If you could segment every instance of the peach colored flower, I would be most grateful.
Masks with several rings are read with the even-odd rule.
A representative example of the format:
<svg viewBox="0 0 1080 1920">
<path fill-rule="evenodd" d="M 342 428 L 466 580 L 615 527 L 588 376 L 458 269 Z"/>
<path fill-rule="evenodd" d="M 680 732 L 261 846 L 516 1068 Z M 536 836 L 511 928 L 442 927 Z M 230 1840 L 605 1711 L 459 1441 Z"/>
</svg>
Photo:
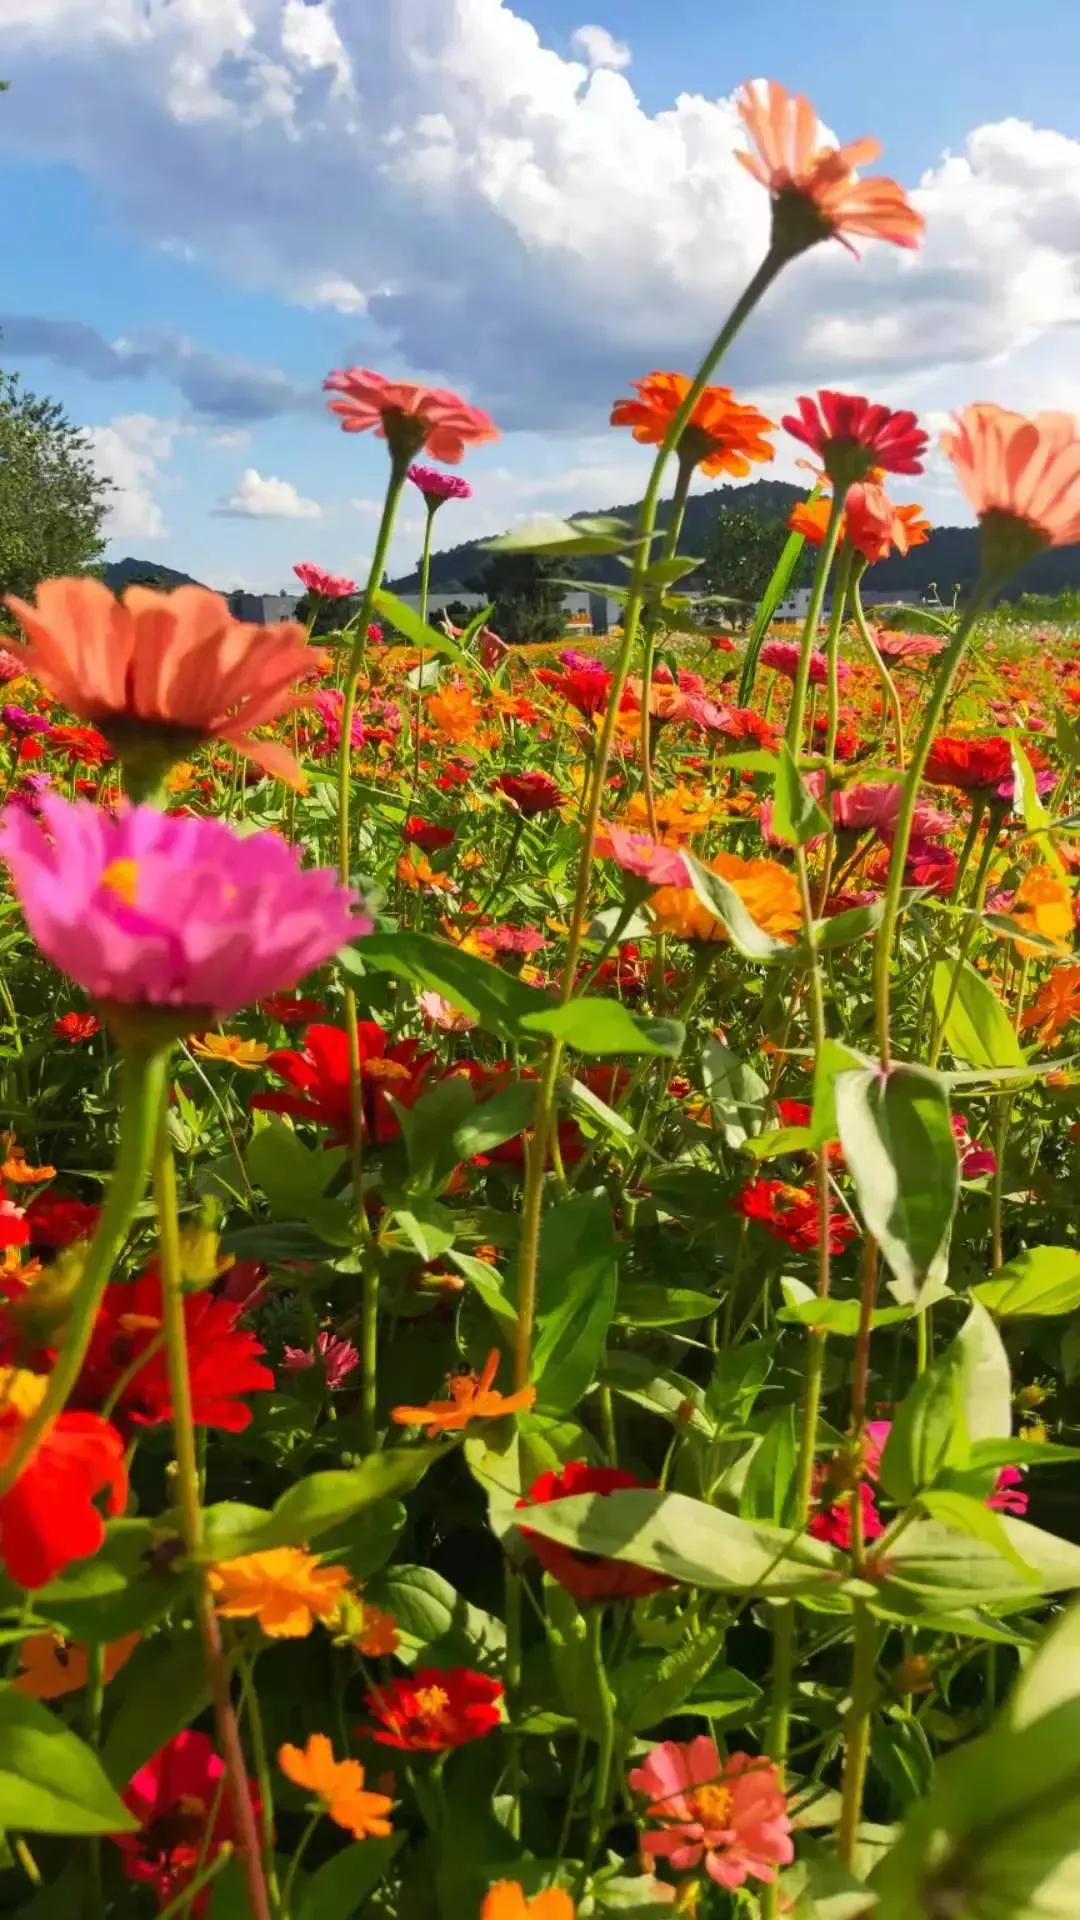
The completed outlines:
<svg viewBox="0 0 1080 1920">
<path fill-rule="evenodd" d="M 649 1799 L 645 1817 L 659 1823 L 641 1836 L 644 1852 L 668 1859 L 675 1870 L 690 1870 L 704 1861 L 705 1870 L 715 1884 L 733 1891 L 751 1877 L 766 1883 L 774 1881 L 777 1867 L 790 1864 L 794 1856 L 785 1798 L 776 1764 L 737 1751 L 721 1762 L 715 1742 L 704 1734 L 685 1743 L 666 1741 L 651 1750 L 642 1766 L 629 1772 L 629 1786 Z"/>
<path fill-rule="evenodd" d="M 153 733 L 174 743 L 178 759 L 203 739 L 225 740 L 269 774 L 296 782 L 302 777 L 294 758 L 280 743 L 252 738 L 252 733 L 301 703 L 289 692 L 311 666 L 303 629 L 293 622 L 264 627 L 234 621 L 222 596 L 200 587 L 184 586 L 168 594 L 133 586 L 118 601 L 100 581 L 88 578 L 61 578 L 40 582 L 34 605 L 9 595 L 6 604 L 27 633 L 26 668 L 71 711 L 96 725 L 119 751 L 133 735 Z"/>
<path fill-rule="evenodd" d="M 858 179 L 855 168 L 878 157 L 881 143 L 866 138 L 838 147 L 821 147 L 817 114 L 805 96 L 791 93 L 779 82 L 765 82 L 763 95 L 753 85 L 743 88 L 737 106 L 756 153 L 736 153 L 740 162 L 773 195 L 775 236 L 794 253 L 833 235 L 855 253 L 847 234 L 871 236 L 909 249 L 919 246 L 925 223 L 901 187 L 889 177 Z"/>
<path fill-rule="evenodd" d="M 1045 547 L 1067 545 L 1080 541 L 1080 434 L 1072 415 L 1052 411 L 1029 418 L 991 403 L 976 403 L 955 416 L 955 426 L 942 434 L 941 443 L 956 471 L 960 485 L 993 543 L 990 559 L 1009 572 Z"/>
<path fill-rule="evenodd" d="M 324 389 L 343 396 L 328 402 L 329 409 L 338 415 L 344 432 L 362 432 L 370 429 L 389 442 L 392 453 L 410 456 L 425 447 L 432 458 L 448 464 L 460 463 L 467 445 L 478 445 L 500 438 L 489 415 L 448 390 L 431 388 L 412 382 L 391 380 L 371 370 L 356 366 L 332 372 L 323 383 Z"/>
<path fill-rule="evenodd" d="M 365 1768 L 355 1759 L 336 1760 L 329 1737 L 320 1733 L 312 1733 L 303 1749 L 287 1743 L 278 1749 L 278 1765 L 292 1783 L 310 1792 L 335 1824 L 352 1833 L 358 1841 L 368 1837 L 387 1837 L 393 1830 L 389 1817 L 394 1803 L 389 1796 L 365 1788 Z"/>
</svg>

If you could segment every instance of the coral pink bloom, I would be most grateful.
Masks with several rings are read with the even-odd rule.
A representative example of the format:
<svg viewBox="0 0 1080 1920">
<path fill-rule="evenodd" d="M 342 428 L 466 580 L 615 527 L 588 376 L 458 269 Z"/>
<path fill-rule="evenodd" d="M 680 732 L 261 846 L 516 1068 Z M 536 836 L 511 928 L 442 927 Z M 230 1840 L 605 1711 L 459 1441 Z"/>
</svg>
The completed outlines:
<svg viewBox="0 0 1080 1920">
<path fill-rule="evenodd" d="M 394 382 L 368 369 L 353 367 L 332 372 L 323 383 L 324 389 L 343 396 L 328 402 L 329 409 L 339 416 L 343 430 L 353 433 L 373 429 L 377 437 L 386 437 L 394 454 L 413 454 L 425 447 L 432 458 L 451 465 L 460 463 L 467 445 L 480 445 L 500 437 L 489 415 L 448 390 L 429 388 L 412 382 Z"/>
<path fill-rule="evenodd" d="M 25 667 L 70 710 L 99 727 L 118 751 L 150 732 L 178 758 L 203 739 L 224 740 L 274 776 L 297 781 L 300 772 L 292 755 L 279 743 L 251 738 L 253 729 L 268 724 L 299 702 L 289 691 L 312 666 L 302 627 L 292 622 L 263 627 L 233 621 L 223 597 L 200 587 L 186 586 L 168 594 L 133 586 L 118 601 L 101 582 L 86 577 L 41 581 L 33 605 L 9 595 L 6 603 L 29 637 Z"/>
<path fill-rule="evenodd" d="M 614 825 L 601 825 L 597 836 L 595 851 L 599 857 L 612 857 L 623 871 L 657 886 L 686 887 L 690 885 L 689 874 L 681 851 L 651 838 Z"/>
<path fill-rule="evenodd" d="M 658 1822 L 657 1828 L 641 1835 L 644 1852 L 667 1858 L 677 1871 L 694 1869 L 702 1862 L 713 1883 L 732 1891 L 752 1877 L 767 1884 L 775 1879 L 775 1868 L 790 1864 L 794 1856 L 788 1813 L 777 1766 L 739 1751 L 722 1763 L 714 1741 L 704 1734 L 684 1743 L 667 1740 L 651 1750 L 642 1766 L 629 1772 L 629 1786 L 649 1799 L 644 1818 Z"/>
<path fill-rule="evenodd" d="M 448 499 L 468 500 L 472 495 L 472 487 L 462 476 L 445 474 L 437 469 L 414 463 L 408 470 L 407 478 L 419 489 L 432 512 Z"/>
<path fill-rule="evenodd" d="M 955 427 L 942 435 L 941 445 L 954 465 L 961 487 L 982 523 L 985 547 L 990 541 L 989 563 L 1001 571 L 1011 571 L 1045 547 L 1067 545 L 1080 541 L 1080 434 L 1073 416 L 1063 413 L 1045 413 L 1029 418 L 986 402 L 972 405 L 955 417 Z"/>
<path fill-rule="evenodd" d="M 344 576 L 337 576 L 313 563 L 296 563 L 293 570 L 309 593 L 328 599 L 345 599 L 358 593 L 357 583 Z"/>
<path fill-rule="evenodd" d="M 855 253 L 846 234 L 865 235 L 908 248 L 918 247 L 925 225 L 924 218 L 909 202 L 902 188 L 887 176 L 858 180 L 854 169 L 877 158 L 881 150 L 877 140 L 865 138 L 838 148 L 821 146 L 817 115 L 807 99 L 776 82 L 765 82 L 763 95 L 753 86 L 745 86 L 738 100 L 738 110 L 757 153 L 736 153 L 740 163 L 772 194 L 774 206 L 774 237 L 794 253 L 833 235 Z"/>
<path fill-rule="evenodd" d="M 922 460 L 929 439 L 910 410 L 895 411 L 857 395 L 846 395 L 830 390 L 819 390 L 816 400 L 804 395 L 797 400 L 798 415 L 783 417 L 783 428 L 819 455 L 834 486 L 847 488 L 862 479 L 875 467 L 894 473 L 921 474 Z"/>
<path fill-rule="evenodd" d="M 8 863 L 31 933 L 50 961 L 105 1003 L 191 1009 L 190 1031 L 292 984 L 373 924 L 355 909 L 356 897 L 327 869 L 301 869 L 298 852 L 269 831 L 242 837 L 217 820 L 165 815 L 148 806 L 128 807 L 111 817 L 87 801 L 71 804 L 52 794 L 42 796 L 39 823 L 13 805 L 0 814 L 0 854 Z"/>
<path fill-rule="evenodd" d="M 877 629 L 873 635 L 876 649 L 885 659 L 902 663 L 914 659 L 935 657 L 944 650 L 946 642 L 929 634 L 910 634 Z"/>
<path fill-rule="evenodd" d="M 845 498 L 845 532 L 850 544 L 871 566 L 885 559 L 894 551 L 905 555 L 912 546 L 922 544 L 928 536 L 928 524 L 920 518 L 914 523 L 910 514 L 898 507 L 880 485 L 868 481 L 857 483 L 850 488 Z"/>
<path fill-rule="evenodd" d="M 855 831 L 874 831 L 887 839 L 895 833 L 902 788 L 898 782 L 861 783 L 835 792 L 832 797 L 833 822 L 837 827 Z M 952 814 L 921 798 L 917 801 L 912 830 L 924 837 L 948 834 L 956 824 Z"/>
</svg>

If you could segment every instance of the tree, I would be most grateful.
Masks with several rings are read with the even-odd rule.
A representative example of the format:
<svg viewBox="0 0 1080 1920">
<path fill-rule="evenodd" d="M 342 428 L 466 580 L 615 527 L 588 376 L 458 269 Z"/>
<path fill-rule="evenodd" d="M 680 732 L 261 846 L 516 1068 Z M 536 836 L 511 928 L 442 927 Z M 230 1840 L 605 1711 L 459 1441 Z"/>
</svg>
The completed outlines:
<svg viewBox="0 0 1080 1920">
<path fill-rule="evenodd" d="M 84 572 L 99 560 L 104 548 L 101 533 L 109 486 L 95 471 L 87 441 L 67 418 L 59 402 L 23 390 L 16 374 L 0 372 L 0 593 L 27 596 L 42 577 Z"/>
<path fill-rule="evenodd" d="M 556 583 L 556 576 L 565 572 L 566 563 L 526 552 L 498 552 L 491 556 L 478 579 L 477 588 L 493 606 L 490 625 L 498 635 L 510 644 L 540 644 L 560 638 L 565 631 L 564 589 Z"/>
<path fill-rule="evenodd" d="M 748 623 L 774 571 L 786 537 L 785 523 L 776 517 L 764 521 L 751 512 L 728 509 L 719 515 L 709 539 L 701 574 L 707 592 L 729 597 L 739 604 L 732 608 L 730 618 Z"/>
</svg>

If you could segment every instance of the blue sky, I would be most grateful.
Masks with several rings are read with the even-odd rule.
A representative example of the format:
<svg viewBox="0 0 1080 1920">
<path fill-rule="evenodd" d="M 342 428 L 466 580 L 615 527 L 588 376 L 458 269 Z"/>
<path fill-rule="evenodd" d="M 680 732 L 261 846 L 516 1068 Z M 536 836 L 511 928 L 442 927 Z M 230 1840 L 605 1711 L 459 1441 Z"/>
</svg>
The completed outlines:
<svg viewBox="0 0 1080 1920">
<path fill-rule="evenodd" d="M 64 401 L 114 483 L 110 549 L 180 566 L 215 585 L 282 586 L 297 558 L 360 571 L 369 552 L 386 459 L 377 442 L 341 434 L 321 406 L 322 374 L 350 360 L 454 386 L 493 412 L 505 437 L 466 460 L 475 499 L 446 509 L 438 526 L 447 544 L 536 512 L 605 506 L 638 494 L 646 456 L 605 424 L 612 399 L 650 366 L 689 367 L 759 255 L 767 226 L 766 199 L 731 159 L 740 138 L 730 97 L 743 78 L 771 73 L 804 90 L 839 138 L 873 131 L 886 147 L 881 166 L 918 191 L 928 219 L 927 245 L 916 261 L 871 244 L 858 264 L 833 245 L 794 266 L 728 365 L 735 386 L 777 417 L 798 390 L 824 382 L 920 408 L 933 424 L 953 405 L 984 396 L 1026 408 L 1080 405 L 1075 333 L 1080 319 L 1080 99 L 1080 9 L 1070 0 L 956 0 L 906 14 L 834 0 L 668 0 L 316 0 L 2 0 L 9 93 L 0 99 L 1 362 Z M 917 490 L 939 519 L 965 516 L 937 460 Z M 408 507 L 394 550 L 395 570 L 413 561 L 420 518 Z M 792 477 L 795 447 L 780 449 L 774 472 Z"/>
</svg>

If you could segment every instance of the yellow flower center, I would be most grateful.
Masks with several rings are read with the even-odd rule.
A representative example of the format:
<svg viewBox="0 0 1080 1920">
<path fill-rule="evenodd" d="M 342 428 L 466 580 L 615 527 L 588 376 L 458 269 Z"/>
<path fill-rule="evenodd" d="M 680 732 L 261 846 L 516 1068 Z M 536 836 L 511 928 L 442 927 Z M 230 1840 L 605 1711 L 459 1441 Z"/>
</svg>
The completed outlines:
<svg viewBox="0 0 1080 1920">
<path fill-rule="evenodd" d="M 46 1377 L 22 1369 L 3 1367 L 0 1371 L 0 1413 L 13 1410 L 22 1418 L 27 1419 L 36 1411 L 45 1395 L 48 1383 Z"/>
<path fill-rule="evenodd" d="M 113 891 L 125 905 L 131 907 L 135 906 L 139 869 L 138 862 L 130 858 L 118 858 L 110 863 L 102 872 L 100 878 L 100 885 Z"/>
<path fill-rule="evenodd" d="M 724 1828 L 727 1824 L 732 1804 L 732 1795 L 729 1789 L 719 1784 L 707 1784 L 696 1789 L 688 1798 L 688 1804 L 696 1820 L 707 1828 Z"/>
<path fill-rule="evenodd" d="M 411 1078 L 408 1068 L 399 1062 L 383 1058 L 376 1058 L 363 1062 L 362 1075 L 366 1078 L 391 1084 L 406 1082 Z"/>
<path fill-rule="evenodd" d="M 449 1697 L 440 1686 L 430 1686 L 418 1690 L 415 1696 L 418 1712 L 426 1719 L 439 1720 L 449 1706 Z"/>
</svg>

